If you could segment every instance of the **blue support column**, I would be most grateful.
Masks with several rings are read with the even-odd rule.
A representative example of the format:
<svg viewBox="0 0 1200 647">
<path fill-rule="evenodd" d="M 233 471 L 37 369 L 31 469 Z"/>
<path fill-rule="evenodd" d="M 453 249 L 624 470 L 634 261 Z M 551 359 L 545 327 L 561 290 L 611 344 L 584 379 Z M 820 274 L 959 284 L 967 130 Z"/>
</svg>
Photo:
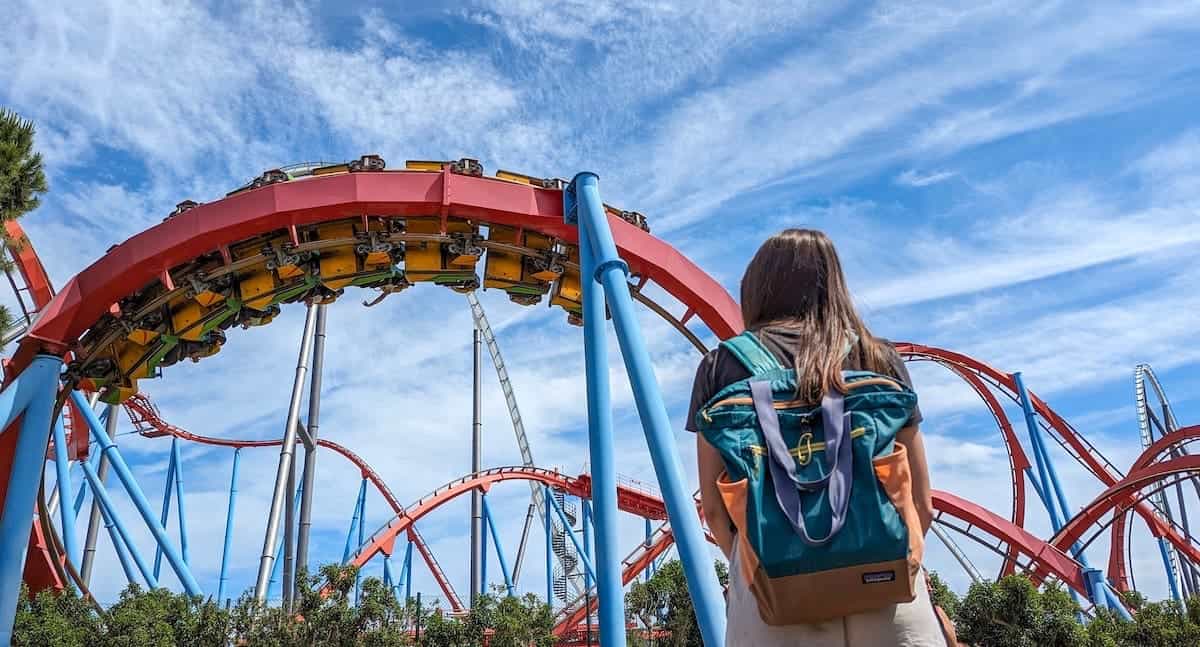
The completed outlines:
<svg viewBox="0 0 1200 647">
<path fill-rule="evenodd" d="M 1182 598 L 1179 591 L 1175 570 L 1170 558 L 1167 545 L 1165 538 L 1159 538 L 1158 543 L 1166 574 L 1171 593 L 1172 599 L 1178 602 L 1182 602 Z"/>
<path fill-rule="evenodd" d="M 553 609 L 554 602 L 553 591 L 553 557 L 552 534 L 551 510 L 550 506 L 546 506 L 544 520 L 545 548 L 546 590 L 546 604 Z M 548 487 L 542 486 L 544 500 L 550 500 L 550 492 Z"/>
<path fill-rule="evenodd" d="M 647 549 L 651 546 L 651 539 L 653 531 L 652 525 L 650 519 L 644 519 L 644 544 Z M 646 572 L 646 581 L 653 577 L 655 569 L 654 559 L 652 560 Z"/>
<path fill-rule="evenodd" d="M 581 499 L 583 545 L 585 558 L 594 563 L 592 553 L 592 538 L 591 517 L 592 515 L 590 503 L 587 499 Z M 590 589 L 593 583 L 591 578 L 585 571 L 585 588 Z"/>
<path fill-rule="evenodd" d="M 148 587 L 152 589 L 158 586 L 157 577 L 150 568 L 130 539 L 129 533 L 118 514 L 110 497 L 94 469 L 89 465 L 85 463 L 83 467 L 85 475 L 89 482 L 93 494 L 99 501 L 106 523 L 110 523 L 116 530 L 117 537 L 113 537 L 114 548 L 118 546 L 117 538 L 127 548 L 143 577 Z"/>
<path fill-rule="evenodd" d="M 1071 516 L 1071 512 L 1041 429 L 1036 420 L 1036 415 L 1020 372 L 1014 372 L 1012 376 L 1030 437 L 1043 491 L 1039 493 L 1049 513 L 1053 530 L 1057 533 Z M 1100 570 L 1091 568 L 1084 552 L 1076 542 L 1070 550 L 1082 566 L 1085 579 L 1089 584 L 1089 593 L 1093 604 L 1110 608 L 1127 620 L 1130 616 L 1123 603 L 1114 595 L 1110 595 L 1111 585 L 1106 582 Z M 1072 597 L 1076 594 L 1072 589 Z"/>
<path fill-rule="evenodd" d="M 596 279 L 603 287 L 638 411 L 682 562 L 703 640 L 710 647 L 719 647 L 724 644 L 725 624 L 725 604 L 694 502 L 687 487 L 666 409 L 634 310 L 628 282 L 628 267 L 619 257 L 599 194 L 596 174 L 580 173 L 572 181 L 564 211 L 566 219 L 578 218 L 581 244 L 589 246 L 588 276 L 582 277 L 585 290 Z M 601 606 L 615 606 L 621 614 L 620 628 L 609 625 L 601 615 L 602 639 L 606 645 L 624 644 L 623 601 L 620 596 L 602 592 Z M 585 312 L 585 328 L 603 326 L 604 316 L 587 317 Z M 613 523 L 616 519 L 603 518 L 609 511 L 597 509 L 597 525 Z M 607 572 L 620 570 L 615 560 L 601 569 Z M 611 450 L 611 440 L 608 447 L 601 447 L 602 453 Z M 593 466 L 598 456 L 592 455 Z"/>
<path fill-rule="evenodd" d="M 343 563 L 347 562 L 357 547 L 353 544 L 360 521 L 360 517 L 362 513 L 363 502 L 365 498 L 366 480 L 365 478 L 361 481 L 359 493 L 356 497 L 356 502 L 346 540 L 342 560 Z"/>
<path fill-rule="evenodd" d="M 59 500 L 60 525 L 65 550 L 69 561 L 76 566 L 81 564 L 81 554 L 76 532 L 74 510 L 66 504 L 71 491 L 69 451 L 66 441 L 65 428 L 61 414 L 55 420 L 53 424 L 54 450 L 56 475 Z"/>
<path fill-rule="evenodd" d="M 237 493 L 237 480 L 241 448 L 237 447 L 234 452 L 229 497 L 221 562 L 217 598 L 218 605 L 223 600 L 228 578 L 228 560 L 230 551 Z"/>
<path fill-rule="evenodd" d="M 485 494 L 482 499 L 483 514 L 491 535 L 496 553 L 499 561 L 508 596 L 514 596 L 514 591 L 511 576 L 503 549 L 501 545 L 492 515 L 491 517 Z"/>
<path fill-rule="evenodd" d="M 358 504 L 360 516 L 359 520 L 357 538 L 357 544 L 356 549 L 364 544 L 364 532 L 366 524 L 365 511 L 365 506 L 366 488 L 367 480 L 364 475 L 360 491 L 360 496 Z M 361 598 L 361 590 L 362 568 L 356 574 L 355 581 L 354 598 L 356 606 L 360 604 Z M 362 565 L 365 569 L 366 564 Z"/>
<path fill-rule="evenodd" d="M 180 547 L 183 561 L 190 566 L 188 554 L 188 537 L 184 501 L 183 468 L 180 451 L 176 438 L 172 437 L 172 461 L 175 465 L 174 478 L 174 489 L 176 502 Z"/>
<path fill-rule="evenodd" d="M 625 645 L 625 623 L 623 587 L 620 577 L 620 561 L 616 472 L 612 436 L 612 414 L 607 351 L 605 295 L 596 275 L 599 261 L 585 226 L 578 226 L 580 253 L 587 412 L 596 552 L 596 562 L 601 576 L 597 581 L 598 619 L 602 645 L 617 647 Z M 564 216 L 571 219 L 571 208 L 579 196 L 575 191 L 564 191 Z"/>
<path fill-rule="evenodd" d="M 480 511 L 480 529 L 481 535 L 479 538 L 480 560 L 479 564 L 480 580 L 479 595 L 484 595 L 488 593 L 488 576 L 487 571 L 488 559 L 487 527 L 490 522 L 487 517 L 483 507 L 485 498 L 481 490 L 479 493 Z"/>
<path fill-rule="evenodd" d="M 413 546 L 411 538 L 407 545 L 405 554 L 404 567 L 405 595 L 405 603 L 406 605 L 412 594 L 412 554 Z"/>
<path fill-rule="evenodd" d="M 107 509 L 101 504 L 99 508 L 102 519 L 114 550 L 117 556 L 128 583 L 134 583 L 136 580 L 136 574 L 133 567 L 129 561 L 130 558 L 117 529 Z"/>
<path fill-rule="evenodd" d="M 73 507 L 73 513 L 77 519 L 83 504 L 86 495 L 88 491 L 88 480 L 85 478 L 80 480 L 80 484 L 75 497 Z M 92 465 L 94 469 L 98 463 L 99 453 L 92 453 L 87 460 Z"/>
<path fill-rule="evenodd" d="M 164 481 L 164 486 L 160 520 L 162 527 L 166 530 L 170 514 L 170 505 L 172 496 L 174 479 L 176 468 L 176 464 L 175 445 L 178 439 L 172 436 L 172 450 L 169 455 L 169 460 L 167 470 Z M 163 552 L 163 548 L 161 544 L 156 547 L 156 551 L 154 565 L 154 572 L 155 578 L 160 577 L 161 571 L 161 563 Z"/>
<path fill-rule="evenodd" d="M 129 496 L 156 540 L 164 549 L 165 556 L 187 593 L 194 596 L 203 596 L 202 591 L 179 552 L 171 542 L 163 525 L 157 522 L 149 503 L 121 454 L 112 441 L 83 396 L 77 391 L 73 391 L 70 396 L 82 412 L 101 451 L 107 455 L 109 462 Z"/>
<path fill-rule="evenodd" d="M 62 358 L 39 354 L 24 371 L 0 393 L 0 416 L 3 420 L 0 433 L 18 433 L 7 490 L 0 518 L 0 645 L 10 644 L 25 559 L 42 472 L 45 462 L 45 451 L 50 437 L 53 412 Z M 20 429 L 10 429 L 9 425 L 23 413 Z"/>
</svg>

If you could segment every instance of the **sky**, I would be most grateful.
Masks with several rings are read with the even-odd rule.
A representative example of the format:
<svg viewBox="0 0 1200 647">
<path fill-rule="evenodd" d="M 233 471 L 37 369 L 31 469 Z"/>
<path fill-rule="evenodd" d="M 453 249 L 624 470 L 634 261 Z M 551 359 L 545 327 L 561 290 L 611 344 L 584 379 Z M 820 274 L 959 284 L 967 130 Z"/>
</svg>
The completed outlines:
<svg viewBox="0 0 1200 647">
<path fill-rule="evenodd" d="M 59 286 L 113 245 L 158 222 L 184 198 L 212 201 L 270 168 L 310 160 L 340 161 L 378 152 L 395 169 L 406 159 L 479 158 L 489 174 L 502 167 L 541 177 L 595 171 L 605 201 L 646 214 L 653 232 L 696 262 L 734 294 L 747 261 L 763 238 L 788 226 L 816 227 L 829 233 L 839 249 L 858 307 L 876 335 L 962 351 L 1006 371 L 1015 371 L 1118 466 L 1129 466 L 1140 451 L 1133 391 L 1134 365 L 1153 365 L 1182 424 L 1200 421 L 1200 270 L 1192 262 L 1200 251 L 1200 2 L 1049 2 L 922 3 L 778 2 L 563 2 L 552 9 L 529 0 L 468 0 L 443 9 L 429 3 L 107 2 L 1 1 L 8 23 L 0 36 L 0 103 L 35 120 L 51 192 L 23 224 Z M 321 433 L 364 456 L 406 503 L 469 471 L 471 318 L 462 296 L 424 284 L 366 311 L 367 293 L 348 293 L 330 308 Z M 304 311 L 291 306 L 269 327 L 232 332 L 222 353 L 197 365 L 176 365 L 142 386 L 172 423 L 201 434 L 269 439 L 282 433 Z M 587 468 L 581 334 L 558 309 L 518 307 L 494 290 L 481 295 L 501 344 L 537 463 L 574 474 Z M 968 387 L 937 366 L 913 365 L 934 484 L 1007 516 L 1011 503 L 1007 458 L 991 417 Z M 206 592 L 216 590 L 232 455 L 226 448 L 183 446 L 190 566 Z M 253 585 L 278 451 L 243 451 L 229 584 L 235 594 Z M 678 333 L 645 311 L 641 317 L 687 473 L 694 474 L 694 439 L 681 429 L 698 354 Z M 358 470 L 331 454 L 321 454 L 316 482 L 312 562 L 340 560 L 359 483 Z M 459 590 L 467 590 L 467 504 L 464 498 L 431 514 L 419 525 Z M 655 478 L 616 351 L 612 364 L 619 473 L 647 483 Z M 484 465 L 512 465 L 520 460 L 496 377 L 487 363 L 484 369 Z M 118 440 L 155 508 L 161 500 L 169 441 L 124 434 Z M 506 483 L 488 494 L 510 565 L 520 535 L 529 489 Z M 1153 598 L 1168 595 L 1156 549 L 1142 525 L 1135 523 L 1133 556 L 1137 585 Z M 1063 452 L 1052 447 L 1069 503 L 1078 510 L 1102 489 Z M 102 600 L 113 600 L 125 582 L 105 540 L 93 585 Z M 932 536 L 926 563 L 963 592 L 970 581 Z M 381 496 L 369 490 L 365 512 L 369 532 L 391 516 Z M 530 559 L 517 588 L 544 592 L 543 560 Z M 982 572 L 994 576 L 1000 560 L 968 540 L 960 542 Z M 632 550 L 642 531 L 640 519 L 622 518 L 622 551 Z M 1031 499 L 1027 527 L 1048 536 L 1046 513 Z M 413 586 L 428 598 L 439 595 L 426 569 L 417 567 Z M 1106 539 L 1088 550 L 1092 564 L 1106 564 Z M 125 519 L 136 520 L 126 497 L 116 494 Z M 717 341 L 701 324 L 692 326 L 711 348 Z"/>
</svg>

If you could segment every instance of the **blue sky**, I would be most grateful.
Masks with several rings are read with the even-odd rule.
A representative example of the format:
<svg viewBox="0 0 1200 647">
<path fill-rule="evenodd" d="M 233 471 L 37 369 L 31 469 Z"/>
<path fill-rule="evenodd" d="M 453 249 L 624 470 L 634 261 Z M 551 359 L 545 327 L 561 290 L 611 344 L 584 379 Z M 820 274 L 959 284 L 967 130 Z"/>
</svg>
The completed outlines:
<svg viewBox="0 0 1200 647">
<path fill-rule="evenodd" d="M 786 226 L 821 227 L 837 242 L 860 307 L 877 334 L 965 351 L 1004 370 L 1015 370 L 1120 466 L 1139 453 L 1131 372 L 1138 361 L 1155 366 L 1183 424 L 1200 420 L 1200 338 L 1195 315 L 1200 305 L 1200 127 L 1194 116 L 1200 92 L 1199 4 L 1187 3 L 986 3 L 966 10 L 956 3 L 713 3 L 699 10 L 684 3 L 567 2 L 551 9 L 523 0 L 470 1 L 443 10 L 420 3 L 277 3 L 97 2 L 88 7 L 8 0 L 16 5 L 0 38 L 0 102 L 36 120 L 52 191 L 25 225 L 56 281 L 63 282 L 113 244 L 159 221 L 182 199 L 213 200 L 266 169 L 304 160 L 341 160 L 376 151 L 396 167 L 406 159 L 480 158 L 489 172 L 501 167 L 544 177 L 597 171 L 606 201 L 646 213 L 653 230 L 734 290 L 746 262 L 762 238 Z M 323 432 L 369 458 L 405 502 L 467 471 L 470 318 L 461 297 L 423 285 L 367 313 L 351 293 L 331 310 Z M 279 436 L 303 311 L 293 307 L 270 327 L 233 334 L 221 355 L 143 385 L 175 424 L 214 436 Z M 539 462 L 579 471 L 584 455 L 580 334 L 555 310 L 516 307 L 496 293 L 483 294 L 504 349 Z M 936 368 L 916 366 L 935 484 L 1007 513 L 1007 460 L 989 417 L 967 388 Z M 202 586 L 215 589 L 230 452 L 186 446 L 191 555 Z M 251 585 L 277 453 L 261 450 L 245 454 L 236 531 L 234 588 Z M 317 498 L 316 560 L 339 558 L 359 477 L 333 457 L 322 459 Z M 676 333 L 648 316 L 643 319 L 673 417 L 680 427 L 697 355 Z M 422 526 L 460 588 L 466 588 L 466 504 L 433 514 Z M 653 479 L 622 376 L 614 370 L 622 474 Z M 518 458 L 494 376 L 486 372 L 487 464 L 513 464 Z M 166 462 L 166 442 L 125 436 L 125 448 L 153 500 L 158 498 Z M 514 486 L 493 491 L 502 535 L 511 551 L 520 533 L 526 489 Z M 1140 529 L 1134 540 L 1138 582 L 1153 597 L 1167 592 L 1150 542 Z M 1057 457 L 1072 506 L 1083 506 L 1099 489 L 1063 455 Z M 100 595 L 113 596 L 123 582 L 110 558 L 101 569 Z M 933 545 L 928 563 L 964 587 L 945 550 Z M 387 520 L 382 499 L 371 493 L 367 513 L 370 528 Z M 522 587 L 540 592 L 542 573 L 533 559 Z M 685 465 L 695 464 L 690 436 L 677 439 Z M 1044 535 L 1046 516 L 1031 505 L 1029 526 Z M 631 549 L 641 525 L 629 518 L 622 531 Z M 998 561 L 975 550 L 980 568 L 993 573 Z M 432 580 L 418 568 L 416 587 L 433 595 Z M 1098 543 L 1091 561 L 1105 563 Z"/>
</svg>

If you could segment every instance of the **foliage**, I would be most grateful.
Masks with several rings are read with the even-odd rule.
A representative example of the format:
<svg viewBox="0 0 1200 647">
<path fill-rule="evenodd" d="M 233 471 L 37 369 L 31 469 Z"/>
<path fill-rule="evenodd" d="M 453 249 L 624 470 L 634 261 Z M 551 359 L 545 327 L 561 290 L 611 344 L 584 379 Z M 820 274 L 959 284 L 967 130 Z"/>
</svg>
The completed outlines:
<svg viewBox="0 0 1200 647">
<path fill-rule="evenodd" d="M 682 565 L 679 560 L 672 560 L 661 566 L 647 582 L 635 583 L 626 595 L 626 609 L 628 614 L 639 621 L 643 627 L 669 632 L 669 636 L 655 643 L 677 647 L 699 647 L 703 645 Z M 716 562 L 715 567 L 722 586 L 728 584 L 728 572 L 724 563 Z"/>
<path fill-rule="evenodd" d="M 16 612 L 12 644 L 17 646 L 36 647 L 83 647 L 99 644 L 102 629 L 100 619 L 96 612 L 78 595 L 58 595 L 45 591 L 31 597 L 27 588 L 23 584 Z"/>
<path fill-rule="evenodd" d="M 1099 610 L 1096 616 L 1087 626 L 1088 647 L 1172 647 L 1178 645 L 1200 645 L 1200 598 L 1193 597 L 1186 606 L 1172 600 L 1157 602 L 1147 602 L 1139 595 L 1134 600 L 1126 599 L 1136 611 L 1133 622 L 1122 621 L 1113 611 Z"/>
<path fill-rule="evenodd" d="M 16 220 L 39 205 L 38 195 L 47 190 L 41 155 L 33 151 L 34 129 L 33 123 L 6 109 L 0 109 L 0 221 Z"/>
<path fill-rule="evenodd" d="M 479 596 L 472 611 L 461 619 L 451 618 L 436 607 L 420 608 L 412 599 L 404 605 L 379 578 L 363 578 L 358 605 L 351 604 L 358 569 L 335 564 L 322 567 L 319 576 L 299 575 L 293 612 L 258 603 L 248 591 L 228 610 L 213 602 L 162 589 L 146 590 L 131 584 L 102 617 L 73 590 L 57 593 L 43 592 L 30 598 L 23 590 L 16 619 L 13 644 L 23 647 L 160 647 L 204 647 L 229 644 L 262 647 L 338 646 L 395 647 L 415 644 L 412 631 L 420 620 L 422 645 L 430 647 L 479 647 L 488 634 L 493 647 L 549 647 L 554 644 L 552 610 L 532 594 L 521 598 L 492 595 Z"/>
<path fill-rule="evenodd" d="M 1085 644 L 1086 634 L 1083 626 L 1075 620 L 1078 607 L 1067 592 L 1053 583 L 1040 592 L 1025 576 L 1005 576 L 996 582 L 982 582 L 973 584 L 959 604 L 954 616 L 959 641 L 982 647 L 1021 647 L 1025 646 L 1072 647 Z"/>
<path fill-rule="evenodd" d="M 12 644 L 24 647 L 109 647 L 243 645 L 262 647 L 338 646 L 397 647 L 415 644 L 414 628 L 420 626 L 421 646 L 435 647 L 550 647 L 555 644 L 553 611 L 533 594 L 517 597 L 503 596 L 501 588 L 477 598 L 471 611 L 457 618 L 437 607 L 401 601 L 379 578 L 363 578 L 358 605 L 352 603 L 358 569 L 335 564 L 322 567 L 318 576 L 299 575 L 294 609 L 290 614 L 279 607 L 259 604 L 248 591 L 228 610 L 213 601 L 160 589 L 146 591 L 131 584 L 103 615 L 72 590 L 58 593 L 44 592 L 32 597 L 23 588 L 17 611 Z M 1172 647 L 1178 645 L 1200 645 L 1200 598 L 1193 598 L 1185 605 L 1174 601 L 1150 602 L 1136 592 L 1123 594 L 1124 601 L 1135 614 L 1130 622 L 1102 608 L 1084 625 L 1077 621 L 1078 606 L 1063 588 L 1050 584 L 1040 591 L 1025 577 L 1015 576 L 974 584 L 960 601 L 936 574 L 930 574 L 931 599 L 956 621 L 959 640 L 976 647 Z M 702 645 L 681 562 L 674 560 L 663 565 L 647 582 L 635 583 L 626 595 L 627 612 L 645 629 L 652 630 L 653 644 L 686 647 Z M 638 630 L 628 637 L 631 645 L 646 644 L 647 632 Z M 716 566 L 722 584 L 728 583 L 728 572 L 720 562 Z"/>
<path fill-rule="evenodd" d="M 956 616 L 958 607 L 960 603 L 959 598 L 937 574 L 936 572 L 928 572 L 928 578 L 931 600 L 934 605 L 942 609 L 952 621 Z"/>
</svg>

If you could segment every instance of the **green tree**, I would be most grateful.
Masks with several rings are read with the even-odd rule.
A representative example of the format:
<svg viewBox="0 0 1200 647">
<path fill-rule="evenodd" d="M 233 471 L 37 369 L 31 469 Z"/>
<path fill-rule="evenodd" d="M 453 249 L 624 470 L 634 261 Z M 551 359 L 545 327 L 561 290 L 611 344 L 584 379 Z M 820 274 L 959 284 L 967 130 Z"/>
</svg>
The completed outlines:
<svg viewBox="0 0 1200 647">
<path fill-rule="evenodd" d="M 647 582 L 635 583 L 626 595 L 626 612 L 639 621 L 643 626 L 667 632 L 670 637 L 657 643 L 680 647 L 699 647 L 703 644 L 682 565 L 679 560 L 673 560 L 660 567 Z M 728 572 L 724 563 L 715 562 L 719 581 L 725 586 L 728 582 Z"/>
<path fill-rule="evenodd" d="M 38 196 L 48 190 L 40 153 L 33 149 L 35 129 L 32 121 L 24 119 L 11 110 L 0 108 L 0 222 L 17 219 L 36 208 L 40 201 Z M 6 307 L 0 306 L 0 336 L 12 327 L 13 317 Z M 9 269 L 9 261 L 0 254 L 0 269 Z M 7 245 L 12 243 L 0 232 Z"/>
<path fill-rule="evenodd" d="M 229 613 L 213 602 L 160 588 L 144 591 L 136 584 L 131 584 L 122 593 L 119 600 L 108 609 L 103 636 L 93 644 L 116 647 L 135 646 L 142 647 L 200 647 L 224 643 L 229 638 L 231 627 Z"/>
<path fill-rule="evenodd" d="M 1040 592 L 1025 576 L 1011 575 L 994 582 L 974 583 L 957 607 L 955 616 L 958 639 L 962 642 L 981 647 L 1074 647 L 1087 644 L 1087 637 L 1084 627 L 1077 622 L 1075 615 L 1079 609 L 1067 592 L 1057 585 L 1049 584 Z"/>
<path fill-rule="evenodd" d="M 0 222 L 16 219 L 37 208 L 39 204 L 39 195 L 48 189 L 43 170 L 41 154 L 33 150 L 35 129 L 32 121 L 24 119 L 11 110 L 0 108 Z"/>
<path fill-rule="evenodd" d="M 943 610 L 951 620 L 955 620 L 958 607 L 960 602 L 957 596 L 940 577 L 936 573 L 931 571 L 929 575 L 930 594 L 933 604 Z"/>
<path fill-rule="evenodd" d="M 93 608 L 72 591 L 56 594 L 45 590 L 31 597 L 27 588 L 22 586 L 16 612 L 12 642 L 14 646 L 29 647 L 88 647 L 99 644 L 102 628 L 99 617 Z"/>
</svg>

